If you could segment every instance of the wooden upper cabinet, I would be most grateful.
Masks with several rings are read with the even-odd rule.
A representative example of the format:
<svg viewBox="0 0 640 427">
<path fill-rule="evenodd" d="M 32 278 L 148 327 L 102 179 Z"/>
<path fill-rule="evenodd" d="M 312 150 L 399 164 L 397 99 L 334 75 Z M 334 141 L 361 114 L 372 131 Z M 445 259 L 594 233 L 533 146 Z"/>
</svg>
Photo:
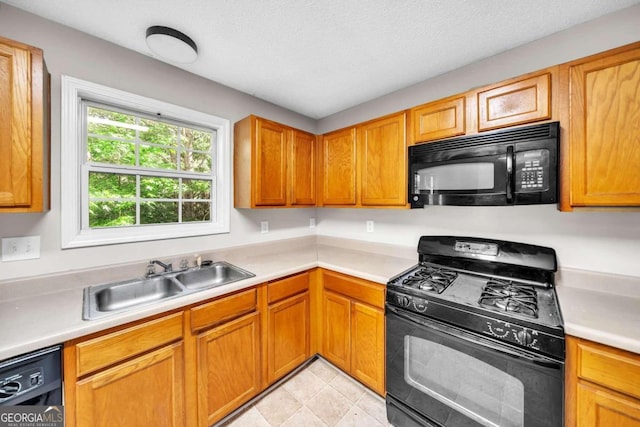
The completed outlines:
<svg viewBox="0 0 640 427">
<path fill-rule="evenodd" d="M 322 204 L 327 205 L 355 205 L 357 201 L 356 178 L 356 169 L 357 165 L 356 150 L 356 128 L 349 128 L 342 130 L 330 133 L 323 136 L 321 146 L 321 166 L 320 181 L 322 189 Z"/>
<path fill-rule="evenodd" d="M 315 206 L 315 136 L 281 124 L 254 116 L 250 116 L 234 124 L 234 193 L 235 197 L 234 206 L 240 208 Z"/>
<path fill-rule="evenodd" d="M 551 118 L 551 73 L 545 73 L 535 76 L 517 80 L 509 80 L 479 91 L 477 95 L 478 111 L 478 131 L 484 131 Z"/>
<path fill-rule="evenodd" d="M 316 203 L 316 139 L 315 135 L 300 131 L 295 130 L 291 139 L 290 158 L 290 201 L 291 205 L 306 206 L 314 206 Z"/>
<path fill-rule="evenodd" d="M 361 183 L 361 204 L 365 206 L 406 206 L 407 192 L 407 175 L 406 171 L 407 161 L 405 131 L 406 127 L 405 118 L 405 112 L 370 122 L 357 127 L 357 136 Z"/>
<path fill-rule="evenodd" d="M 406 151 L 406 113 L 402 112 L 360 124 L 356 126 L 323 135 L 320 149 L 321 163 L 319 184 L 321 188 L 319 205 L 325 205 L 355 207 L 405 207 L 407 194 L 406 179 L 407 156 Z"/>
<path fill-rule="evenodd" d="M 466 123 L 465 119 L 466 113 L 464 96 L 458 96 L 450 98 L 444 99 L 428 103 L 411 109 L 410 112 L 410 129 L 411 140 L 412 144 L 456 136 L 464 135 L 466 131 Z"/>
<path fill-rule="evenodd" d="M 254 188 L 256 205 L 281 206 L 286 204 L 286 189 L 287 179 L 286 175 L 287 149 L 287 128 L 279 124 L 261 119 L 256 119 L 256 142 L 254 146 L 256 184 Z"/>
<path fill-rule="evenodd" d="M 568 64 L 569 92 L 569 139 L 570 173 L 564 177 L 570 179 L 570 204 L 577 207 L 584 206 L 601 207 L 640 206 L 640 174 L 637 169 L 640 164 L 640 42 L 635 44 L 577 61 Z"/>
<path fill-rule="evenodd" d="M 0 37 L 0 124 L 0 202 L 0 212 L 42 212 L 49 209 L 49 75 L 40 49 L 6 39 Z"/>
</svg>

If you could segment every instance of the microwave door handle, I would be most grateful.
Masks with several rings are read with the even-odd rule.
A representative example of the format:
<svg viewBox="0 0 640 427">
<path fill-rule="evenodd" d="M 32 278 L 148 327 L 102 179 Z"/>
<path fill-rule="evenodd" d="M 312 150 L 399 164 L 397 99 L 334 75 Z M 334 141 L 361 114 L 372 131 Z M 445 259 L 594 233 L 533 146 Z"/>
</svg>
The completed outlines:
<svg viewBox="0 0 640 427">
<path fill-rule="evenodd" d="M 507 203 L 513 203 L 514 183 L 514 151 L 513 146 L 507 146 L 506 165 L 507 170 L 506 183 L 506 199 Z"/>
</svg>

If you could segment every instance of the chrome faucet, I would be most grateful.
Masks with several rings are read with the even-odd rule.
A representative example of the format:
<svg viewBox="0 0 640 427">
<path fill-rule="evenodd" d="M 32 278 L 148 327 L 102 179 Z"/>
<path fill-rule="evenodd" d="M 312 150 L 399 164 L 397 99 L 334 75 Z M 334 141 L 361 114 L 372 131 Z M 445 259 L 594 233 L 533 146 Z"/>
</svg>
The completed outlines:
<svg viewBox="0 0 640 427">
<path fill-rule="evenodd" d="M 173 271 L 172 265 L 171 263 L 167 264 L 164 263 L 158 260 L 153 259 L 155 260 L 151 260 L 147 266 L 147 271 L 146 276 L 148 277 L 153 275 L 156 274 L 154 264 L 156 264 L 160 266 L 164 269 L 164 273 L 168 273 Z"/>
</svg>

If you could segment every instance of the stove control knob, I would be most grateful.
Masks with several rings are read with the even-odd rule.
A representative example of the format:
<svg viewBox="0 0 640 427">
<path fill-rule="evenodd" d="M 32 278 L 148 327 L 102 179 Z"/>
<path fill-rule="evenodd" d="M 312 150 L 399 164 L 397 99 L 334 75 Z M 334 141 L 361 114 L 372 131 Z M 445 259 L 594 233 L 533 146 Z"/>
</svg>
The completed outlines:
<svg viewBox="0 0 640 427">
<path fill-rule="evenodd" d="M 534 339 L 530 332 L 523 329 L 516 334 L 516 338 L 519 343 L 525 346 L 528 346 L 533 343 Z"/>
<path fill-rule="evenodd" d="M 397 299 L 399 304 L 403 307 L 407 307 L 411 304 L 411 300 L 408 296 L 402 295 L 397 295 Z"/>
</svg>

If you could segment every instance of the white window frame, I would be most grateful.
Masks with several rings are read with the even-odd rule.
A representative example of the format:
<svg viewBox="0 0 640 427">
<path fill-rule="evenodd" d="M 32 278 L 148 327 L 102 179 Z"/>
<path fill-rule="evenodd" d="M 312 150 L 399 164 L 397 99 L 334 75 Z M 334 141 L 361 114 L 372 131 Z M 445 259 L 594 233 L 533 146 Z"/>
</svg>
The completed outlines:
<svg viewBox="0 0 640 427">
<path fill-rule="evenodd" d="M 63 75 L 61 80 L 62 86 L 61 137 L 61 243 L 62 249 L 206 235 L 228 233 L 231 201 L 231 168 L 230 125 L 229 120 L 149 98 Z M 83 194 L 82 186 L 83 174 L 82 169 L 85 157 L 82 126 L 84 118 L 81 103 L 83 99 L 171 119 L 201 127 L 214 129 L 217 134 L 212 194 L 214 206 L 211 214 L 212 222 L 205 222 L 133 226 L 90 229 L 82 226 L 82 214 L 83 198 L 87 199 L 89 194 Z"/>
</svg>

